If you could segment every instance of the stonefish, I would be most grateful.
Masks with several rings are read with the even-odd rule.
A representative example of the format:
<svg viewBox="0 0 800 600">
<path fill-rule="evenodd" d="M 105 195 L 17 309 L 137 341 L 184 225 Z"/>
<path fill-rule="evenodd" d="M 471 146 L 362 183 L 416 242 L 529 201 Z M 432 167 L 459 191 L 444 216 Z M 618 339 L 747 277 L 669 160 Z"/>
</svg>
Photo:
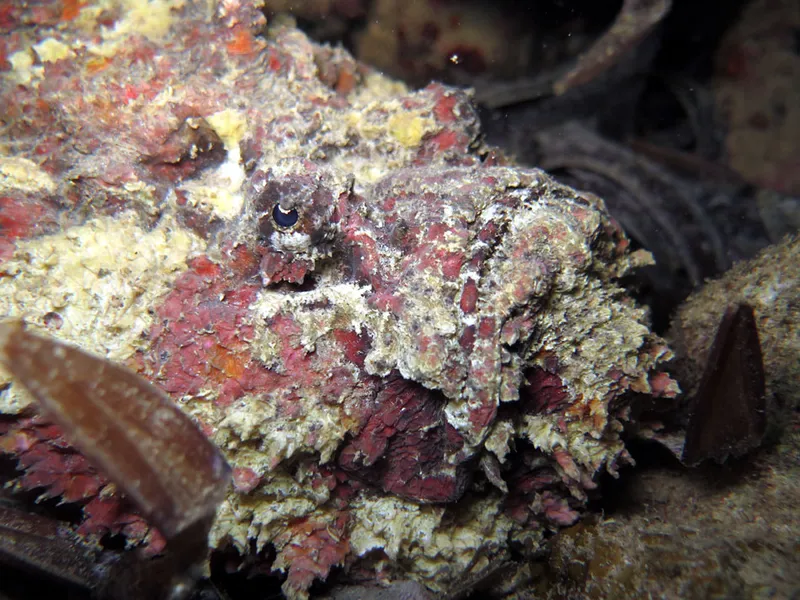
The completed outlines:
<svg viewBox="0 0 800 600">
<path fill-rule="evenodd" d="M 4 213 L 0 312 L 134 369 L 168 393 L 222 451 L 233 468 L 233 486 L 220 508 L 209 539 L 212 548 L 235 547 L 242 555 L 257 552 L 272 569 L 287 572 L 285 592 L 298 598 L 337 565 L 354 581 L 413 579 L 438 592 L 506 555 L 511 544 L 525 553 L 536 551 L 549 530 L 575 522 L 600 471 L 615 472 L 628 458 L 619 436 L 633 394 L 674 395 L 678 387 L 658 368 L 670 351 L 649 329 L 646 315 L 615 281 L 649 258 L 630 245 L 599 199 L 557 184 L 542 171 L 499 164 L 478 141 L 474 114 L 465 95 L 436 85 L 412 94 L 368 73 L 344 54 L 313 45 L 295 30 L 281 30 L 262 40 L 263 16 L 247 4 L 227 3 L 208 14 L 191 3 L 166 10 L 181 16 L 156 38 L 118 27 L 101 40 L 87 41 L 86 25 L 37 30 L 38 50 L 58 43 L 63 55 L 42 67 L 51 77 L 11 71 L 29 82 L 5 89 L 4 106 L 58 105 L 61 111 L 34 127 L 21 116 L 7 118 L 20 153 L 1 159 Z M 153 536 L 125 510 L 108 508 L 121 499 L 90 466 L 54 458 L 67 447 L 58 434 L 20 411 L 26 400 L 12 382 L 1 403 L 7 416 L 0 431 L 0 447 L 21 460 L 21 485 L 85 504 L 84 532 L 122 531 L 132 542 L 153 543 Z M 156 75 L 140 58 L 155 48 L 161 56 Z M 127 22 L 124 11 L 101 21 Z M 103 53 L 86 51 L 102 41 Z"/>
</svg>

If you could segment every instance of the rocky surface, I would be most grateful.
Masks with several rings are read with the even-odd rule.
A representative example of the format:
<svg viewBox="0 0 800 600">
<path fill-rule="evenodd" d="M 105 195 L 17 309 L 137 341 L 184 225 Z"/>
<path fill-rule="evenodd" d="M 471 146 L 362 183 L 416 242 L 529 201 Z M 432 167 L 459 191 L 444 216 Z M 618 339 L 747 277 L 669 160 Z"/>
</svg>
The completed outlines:
<svg viewBox="0 0 800 600">
<path fill-rule="evenodd" d="M 666 459 L 661 464 L 638 470 L 616 492 L 616 505 L 610 516 L 571 527 L 556 536 L 549 562 L 537 585 L 519 598 L 633 598 L 647 596 L 663 598 L 797 598 L 800 593 L 800 552 L 797 507 L 800 455 L 800 423 L 795 412 L 780 443 L 747 459 L 721 466 L 709 465 L 690 471 Z M 653 448 L 644 450 L 652 455 Z"/>
<path fill-rule="evenodd" d="M 777 244 L 769 247 L 751 260 L 738 263 L 722 277 L 709 282 L 682 305 L 676 314 L 668 337 L 680 358 L 675 364 L 674 368 L 687 393 L 695 393 L 719 322 L 728 307 L 743 303 L 752 306 L 755 313 L 763 359 L 768 398 L 773 410 L 789 412 L 800 403 L 800 300 L 800 239 L 790 235 Z"/>
<path fill-rule="evenodd" d="M 797 48 L 797 29 L 800 24 L 800 8 L 791 1 L 760 1 L 750 2 L 733 28 L 726 34 L 716 59 L 717 74 L 714 85 L 714 101 L 727 129 L 725 145 L 729 165 L 748 181 L 794 197 L 800 193 L 800 177 L 798 173 L 798 134 L 800 127 L 800 60 Z M 797 224 L 797 206 L 795 201 L 791 216 L 796 232 Z"/>
</svg>

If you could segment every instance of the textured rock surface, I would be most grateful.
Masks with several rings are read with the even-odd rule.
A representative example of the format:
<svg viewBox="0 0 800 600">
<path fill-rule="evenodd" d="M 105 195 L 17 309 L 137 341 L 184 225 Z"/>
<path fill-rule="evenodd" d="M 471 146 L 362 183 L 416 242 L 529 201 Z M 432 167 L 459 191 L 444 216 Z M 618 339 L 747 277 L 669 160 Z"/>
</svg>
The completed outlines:
<svg viewBox="0 0 800 600">
<path fill-rule="evenodd" d="M 800 456 L 800 422 L 795 414 L 780 443 L 747 460 L 721 466 L 711 465 L 689 472 L 679 466 L 655 466 L 633 473 L 618 494 L 619 505 L 607 519 L 579 524 L 563 531 L 554 538 L 552 555 L 538 585 L 518 597 L 525 598 L 624 598 L 655 597 L 668 599 L 689 598 L 796 598 L 800 592 L 800 552 L 797 508 Z"/>
<path fill-rule="evenodd" d="M 747 5 L 738 22 L 727 34 L 717 56 L 717 75 L 714 87 L 715 102 L 728 129 L 725 144 L 730 166 L 746 180 L 783 193 L 796 196 L 800 191 L 799 160 L 800 108 L 800 59 L 798 55 L 796 33 L 800 23 L 800 8 L 790 0 L 767 1 L 758 0 Z"/>
<path fill-rule="evenodd" d="M 681 360 L 676 362 L 676 372 L 687 393 L 693 393 L 699 382 L 719 321 L 728 306 L 743 303 L 751 305 L 755 312 L 763 357 L 767 391 L 770 401 L 787 409 L 800 405 L 800 238 L 787 236 L 781 243 L 768 247 L 752 260 L 738 263 L 721 278 L 707 283 L 699 292 L 691 296 L 676 314 L 669 337 Z"/>
<path fill-rule="evenodd" d="M 506 554 L 512 541 L 525 553 L 537 551 L 546 532 L 575 522 L 599 471 L 615 472 L 628 458 L 618 434 L 629 410 L 625 392 L 672 396 L 678 388 L 658 367 L 671 353 L 648 329 L 646 316 L 614 281 L 649 257 L 628 250 L 628 243 L 599 200 L 557 184 L 541 172 L 500 165 L 478 139 L 477 119 L 465 93 L 434 85 L 415 93 L 366 70 L 343 52 L 314 45 L 295 29 L 268 30 L 257 6 L 229 1 L 214 9 L 163 0 L 142 5 L 112 2 L 63 11 L 51 5 L 10 11 L 2 55 L 0 201 L 2 223 L 0 312 L 140 371 L 194 416 L 234 467 L 234 485 L 212 531 L 210 545 L 260 553 L 287 576 L 286 593 L 299 597 L 338 564 L 355 580 L 410 578 L 440 592 Z M 0 423 L 0 446 L 46 478 L 23 477 L 19 484 L 93 505 L 98 489 L 88 465 L 61 464 L 64 442 L 57 432 L 23 415 Z M 124 513 L 106 508 L 101 517 L 85 510 L 87 528 L 125 532 Z M 27 402 L 12 383 L 2 397 L 3 412 L 16 415 Z M 139 525 L 132 541 L 148 541 Z M 120 500 L 106 488 L 103 503 Z"/>
</svg>

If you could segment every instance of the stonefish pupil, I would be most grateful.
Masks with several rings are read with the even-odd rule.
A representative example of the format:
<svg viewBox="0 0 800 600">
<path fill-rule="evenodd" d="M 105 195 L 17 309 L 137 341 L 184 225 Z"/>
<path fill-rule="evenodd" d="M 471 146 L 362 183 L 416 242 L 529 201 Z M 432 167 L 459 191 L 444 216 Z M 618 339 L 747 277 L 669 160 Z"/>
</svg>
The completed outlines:
<svg viewBox="0 0 800 600">
<path fill-rule="evenodd" d="M 278 226 L 285 228 L 291 227 L 297 223 L 299 216 L 297 210 L 295 209 L 286 210 L 282 208 L 280 204 L 276 204 L 272 212 L 273 219 Z"/>
</svg>

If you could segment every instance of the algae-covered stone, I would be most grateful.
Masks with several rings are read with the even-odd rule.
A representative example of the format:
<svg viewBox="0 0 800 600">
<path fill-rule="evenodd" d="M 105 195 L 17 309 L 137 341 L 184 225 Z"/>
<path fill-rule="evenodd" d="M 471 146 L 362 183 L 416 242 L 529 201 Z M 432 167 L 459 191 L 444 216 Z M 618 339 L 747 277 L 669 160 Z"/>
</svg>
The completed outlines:
<svg viewBox="0 0 800 600">
<path fill-rule="evenodd" d="M 763 359 L 768 397 L 779 406 L 790 408 L 800 403 L 800 238 L 789 236 L 779 243 L 767 248 L 752 260 L 739 263 L 719 279 L 709 282 L 698 292 L 692 295 L 678 311 L 668 337 L 681 360 L 676 363 L 676 372 L 687 393 L 694 392 L 698 384 L 720 321 L 727 308 L 739 304 L 749 304 L 754 310 Z"/>
</svg>

